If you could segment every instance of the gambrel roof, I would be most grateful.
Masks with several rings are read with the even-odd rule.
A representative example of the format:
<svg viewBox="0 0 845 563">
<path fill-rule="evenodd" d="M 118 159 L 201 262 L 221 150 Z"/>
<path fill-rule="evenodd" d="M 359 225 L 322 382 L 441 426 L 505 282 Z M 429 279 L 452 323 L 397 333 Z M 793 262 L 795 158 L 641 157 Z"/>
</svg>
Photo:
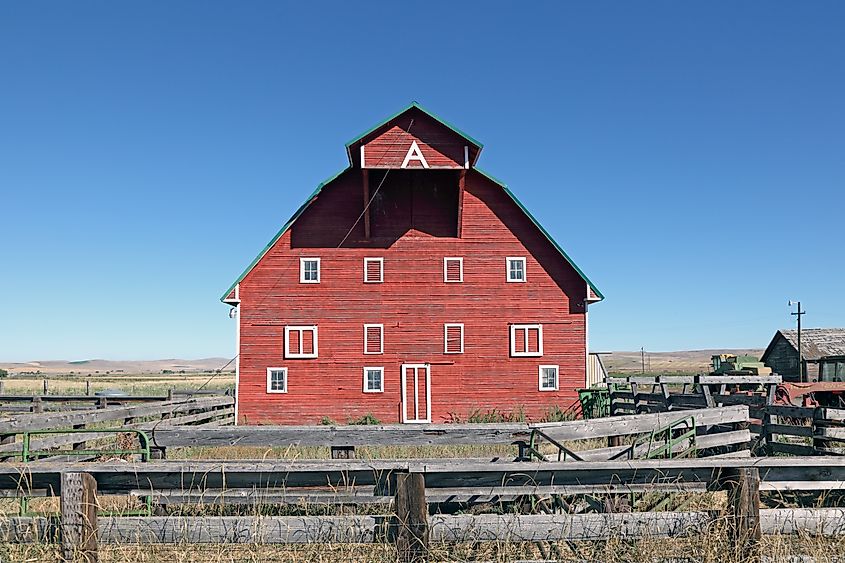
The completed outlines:
<svg viewBox="0 0 845 563">
<path fill-rule="evenodd" d="M 592 291 L 593 302 L 605 299 L 603 295 L 593 283 L 566 253 L 563 249 L 510 190 L 507 185 L 474 165 L 484 145 L 422 107 L 417 102 L 413 102 L 402 110 L 347 143 L 346 148 L 350 163 L 348 167 L 340 171 L 321 183 L 317 187 L 234 282 L 221 297 L 221 301 L 226 302 L 234 301 L 235 288 L 252 270 L 275 244 L 293 225 L 297 220 L 319 196 L 324 188 L 346 171 L 355 166 L 352 149 L 382 130 L 392 122 L 407 113 L 413 111 L 421 112 L 427 116 L 463 139 L 471 146 L 470 153 L 470 162 L 473 169 L 494 183 L 499 185 L 525 215 L 548 240 L 566 261 L 579 275 L 586 283 L 589 290 L 588 297 Z"/>
</svg>

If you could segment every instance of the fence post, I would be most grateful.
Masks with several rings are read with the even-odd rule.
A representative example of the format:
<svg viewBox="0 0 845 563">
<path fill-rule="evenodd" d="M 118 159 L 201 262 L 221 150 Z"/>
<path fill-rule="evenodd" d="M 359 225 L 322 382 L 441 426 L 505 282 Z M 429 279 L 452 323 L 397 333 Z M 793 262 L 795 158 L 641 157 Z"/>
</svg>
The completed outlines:
<svg viewBox="0 0 845 563">
<path fill-rule="evenodd" d="M 86 390 L 85 392 L 86 396 L 90 396 L 91 394 L 91 384 L 90 380 L 86 380 Z"/>
<path fill-rule="evenodd" d="M 762 538 L 760 520 L 759 470 L 755 468 L 725 469 L 726 478 L 725 483 L 728 490 L 728 502 L 730 534 L 738 560 L 749 562 L 759 562 L 759 544 Z"/>
<path fill-rule="evenodd" d="M 398 525 L 396 541 L 398 560 L 403 563 L 418 563 L 427 561 L 428 555 L 429 532 L 428 523 L 428 508 L 425 497 L 425 484 L 424 475 L 420 473 L 399 473 L 397 477 L 395 503 Z"/>
<path fill-rule="evenodd" d="M 97 508 L 96 493 L 97 489 L 96 480 L 88 473 L 73 472 L 61 473 L 61 533 L 62 557 L 67 562 L 97 563 L 98 559 L 97 546 Z"/>
<path fill-rule="evenodd" d="M 45 378 L 44 380 L 43 378 L 43 395 L 47 395 L 49 390 L 48 381 L 49 380 Z"/>
</svg>

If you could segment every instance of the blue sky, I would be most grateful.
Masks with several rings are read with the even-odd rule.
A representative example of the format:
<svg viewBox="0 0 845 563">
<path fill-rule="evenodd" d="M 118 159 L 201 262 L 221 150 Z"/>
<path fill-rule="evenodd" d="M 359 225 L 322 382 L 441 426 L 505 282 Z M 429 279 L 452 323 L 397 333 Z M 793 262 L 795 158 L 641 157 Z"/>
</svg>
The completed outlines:
<svg viewBox="0 0 845 563">
<path fill-rule="evenodd" d="M 234 327 L 218 297 L 319 182 L 345 166 L 344 143 L 414 99 L 486 144 L 479 165 L 509 185 L 608 297 L 590 310 L 593 348 L 662 350 L 764 346 L 777 328 L 792 325 L 787 299 L 802 299 L 808 326 L 845 326 L 845 69 L 845 5 L 839 2 L 748 2 L 416 3 L 407 6 L 384 2 L 6 2 L 0 3 L 0 294 L 6 296 L 0 328 L 0 361 L 100 358 L 137 359 L 234 355 Z"/>
</svg>

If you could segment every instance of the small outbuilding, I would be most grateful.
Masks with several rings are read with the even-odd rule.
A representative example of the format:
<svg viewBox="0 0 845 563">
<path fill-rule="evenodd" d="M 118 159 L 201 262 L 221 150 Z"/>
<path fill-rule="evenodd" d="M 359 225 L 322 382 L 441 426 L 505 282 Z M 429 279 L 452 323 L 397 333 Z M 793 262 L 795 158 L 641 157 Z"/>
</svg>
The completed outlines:
<svg viewBox="0 0 845 563">
<path fill-rule="evenodd" d="M 801 331 L 801 344 L 805 381 L 845 381 L 845 328 L 808 328 Z M 784 381 L 800 381 L 798 342 L 798 330 L 778 330 L 760 359 L 775 372 L 783 377 Z"/>
</svg>

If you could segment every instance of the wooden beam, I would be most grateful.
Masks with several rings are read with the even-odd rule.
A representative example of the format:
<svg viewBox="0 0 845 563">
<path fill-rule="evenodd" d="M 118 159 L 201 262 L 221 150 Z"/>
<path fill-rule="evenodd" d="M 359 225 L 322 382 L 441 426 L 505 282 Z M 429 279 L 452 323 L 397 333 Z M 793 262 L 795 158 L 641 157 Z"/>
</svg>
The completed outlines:
<svg viewBox="0 0 845 563">
<path fill-rule="evenodd" d="M 461 238 L 462 234 L 462 222 L 465 186 L 466 170 L 461 170 L 459 174 L 458 189 L 458 198 L 457 221 L 457 238 Z"/>
<path fill-rule="evenodd" d="M 219 396 L 205 398 L 168 401 L 136 406 L 129 406 L 109 407 L 92 411 L 52 413 L 35 415 L 20 415 L 0 418 L 0 434 L 16 433 L 31 430 L 71 428 L 75 424 L 89 424 L 107 421 L 122 421 L 128 417 L 139 417 L 160 415 L 164 413 L 186 413 L 190 410 L 199 409 L 208 409 L 220 406 L 231 406 L 235 402 L 232 397 Z"/>
<path fill-rule="evenodd" d="M 727 407 L 697 409 L 692 411 L 673 411 L 636 415 L 627 415 L 579 421 L 534 424 L 530 426 L 532 430 L 536 430 L 545 436 L 560 443 L 564 441 L 611 436 L 619 436 L 650 432 L 692 415 L 695 417 L 696 426 L 705 426 L 726 424 L 738 422 L 745 422 L 749 419 L 748 406 L 736 405 Z"/>
<path fill-rule="evenodd" d="M 89 473 L 73 472 L 61 474 L 61 533 L 62 557 L 67 562 L 96 563 L 98 559 L 97 546 L 98 529 L 97 520 L 97 484 L 94 478 Z"/>
<path fill-rule="evenodd" d="M 270 544 L 330 542 L 341 543 L 368 543 L 385 541 L 392 523 L 381 516 L 338 516 L 132 517 L 109 516 L 99 518 L 99 542 L 103 544 L 147 543 L 231 543 Z M 702 532 L 719 515 L 703 511 L 687 512 L 552 514 L 519 515 L 515 514 L 455 515 L 432 515 L 429 519 L 431 541 L 453 543 L 487 539 L 496 541 L 506 537 L 511 541 L 565 540 L 570 541 L 672 537 Z M 760 509 L 760 529 L 765 534 L 789 534 L 839 536 L 845 535 L 845 509 L 839 508 Z M 5 543 L 45 543 L 55 540 L 50 518 L 38 517 L 9 517 L 0 521 L 0 539 Z"/>
<path fill-rule="evenodd" d="M 369 186 L 369 172 L 367 168 L 362 168 L 363 203 L 364 205 L 364 225 L 365 239 L 369 240 L 371 236 L 370 211 L 369 210 L 370 199 Z"/>
<path fill-rule="evenodd" d="M 171 447 L 195 445 L 202 446 L 371 446 L 473 445 L 478 444 L 510 444 L 517 440 L 528 440 L 531 433 L 527 424 L 507 423 L 503 424 L 437 424 L 423 425 L 331 426 L 242 426 L 218 428 L 208 428 L 188 426 L 176 427 L 164 427 L 160 425 L 151 430 L 151 437 L 156 446 Z"/>
</svg>

